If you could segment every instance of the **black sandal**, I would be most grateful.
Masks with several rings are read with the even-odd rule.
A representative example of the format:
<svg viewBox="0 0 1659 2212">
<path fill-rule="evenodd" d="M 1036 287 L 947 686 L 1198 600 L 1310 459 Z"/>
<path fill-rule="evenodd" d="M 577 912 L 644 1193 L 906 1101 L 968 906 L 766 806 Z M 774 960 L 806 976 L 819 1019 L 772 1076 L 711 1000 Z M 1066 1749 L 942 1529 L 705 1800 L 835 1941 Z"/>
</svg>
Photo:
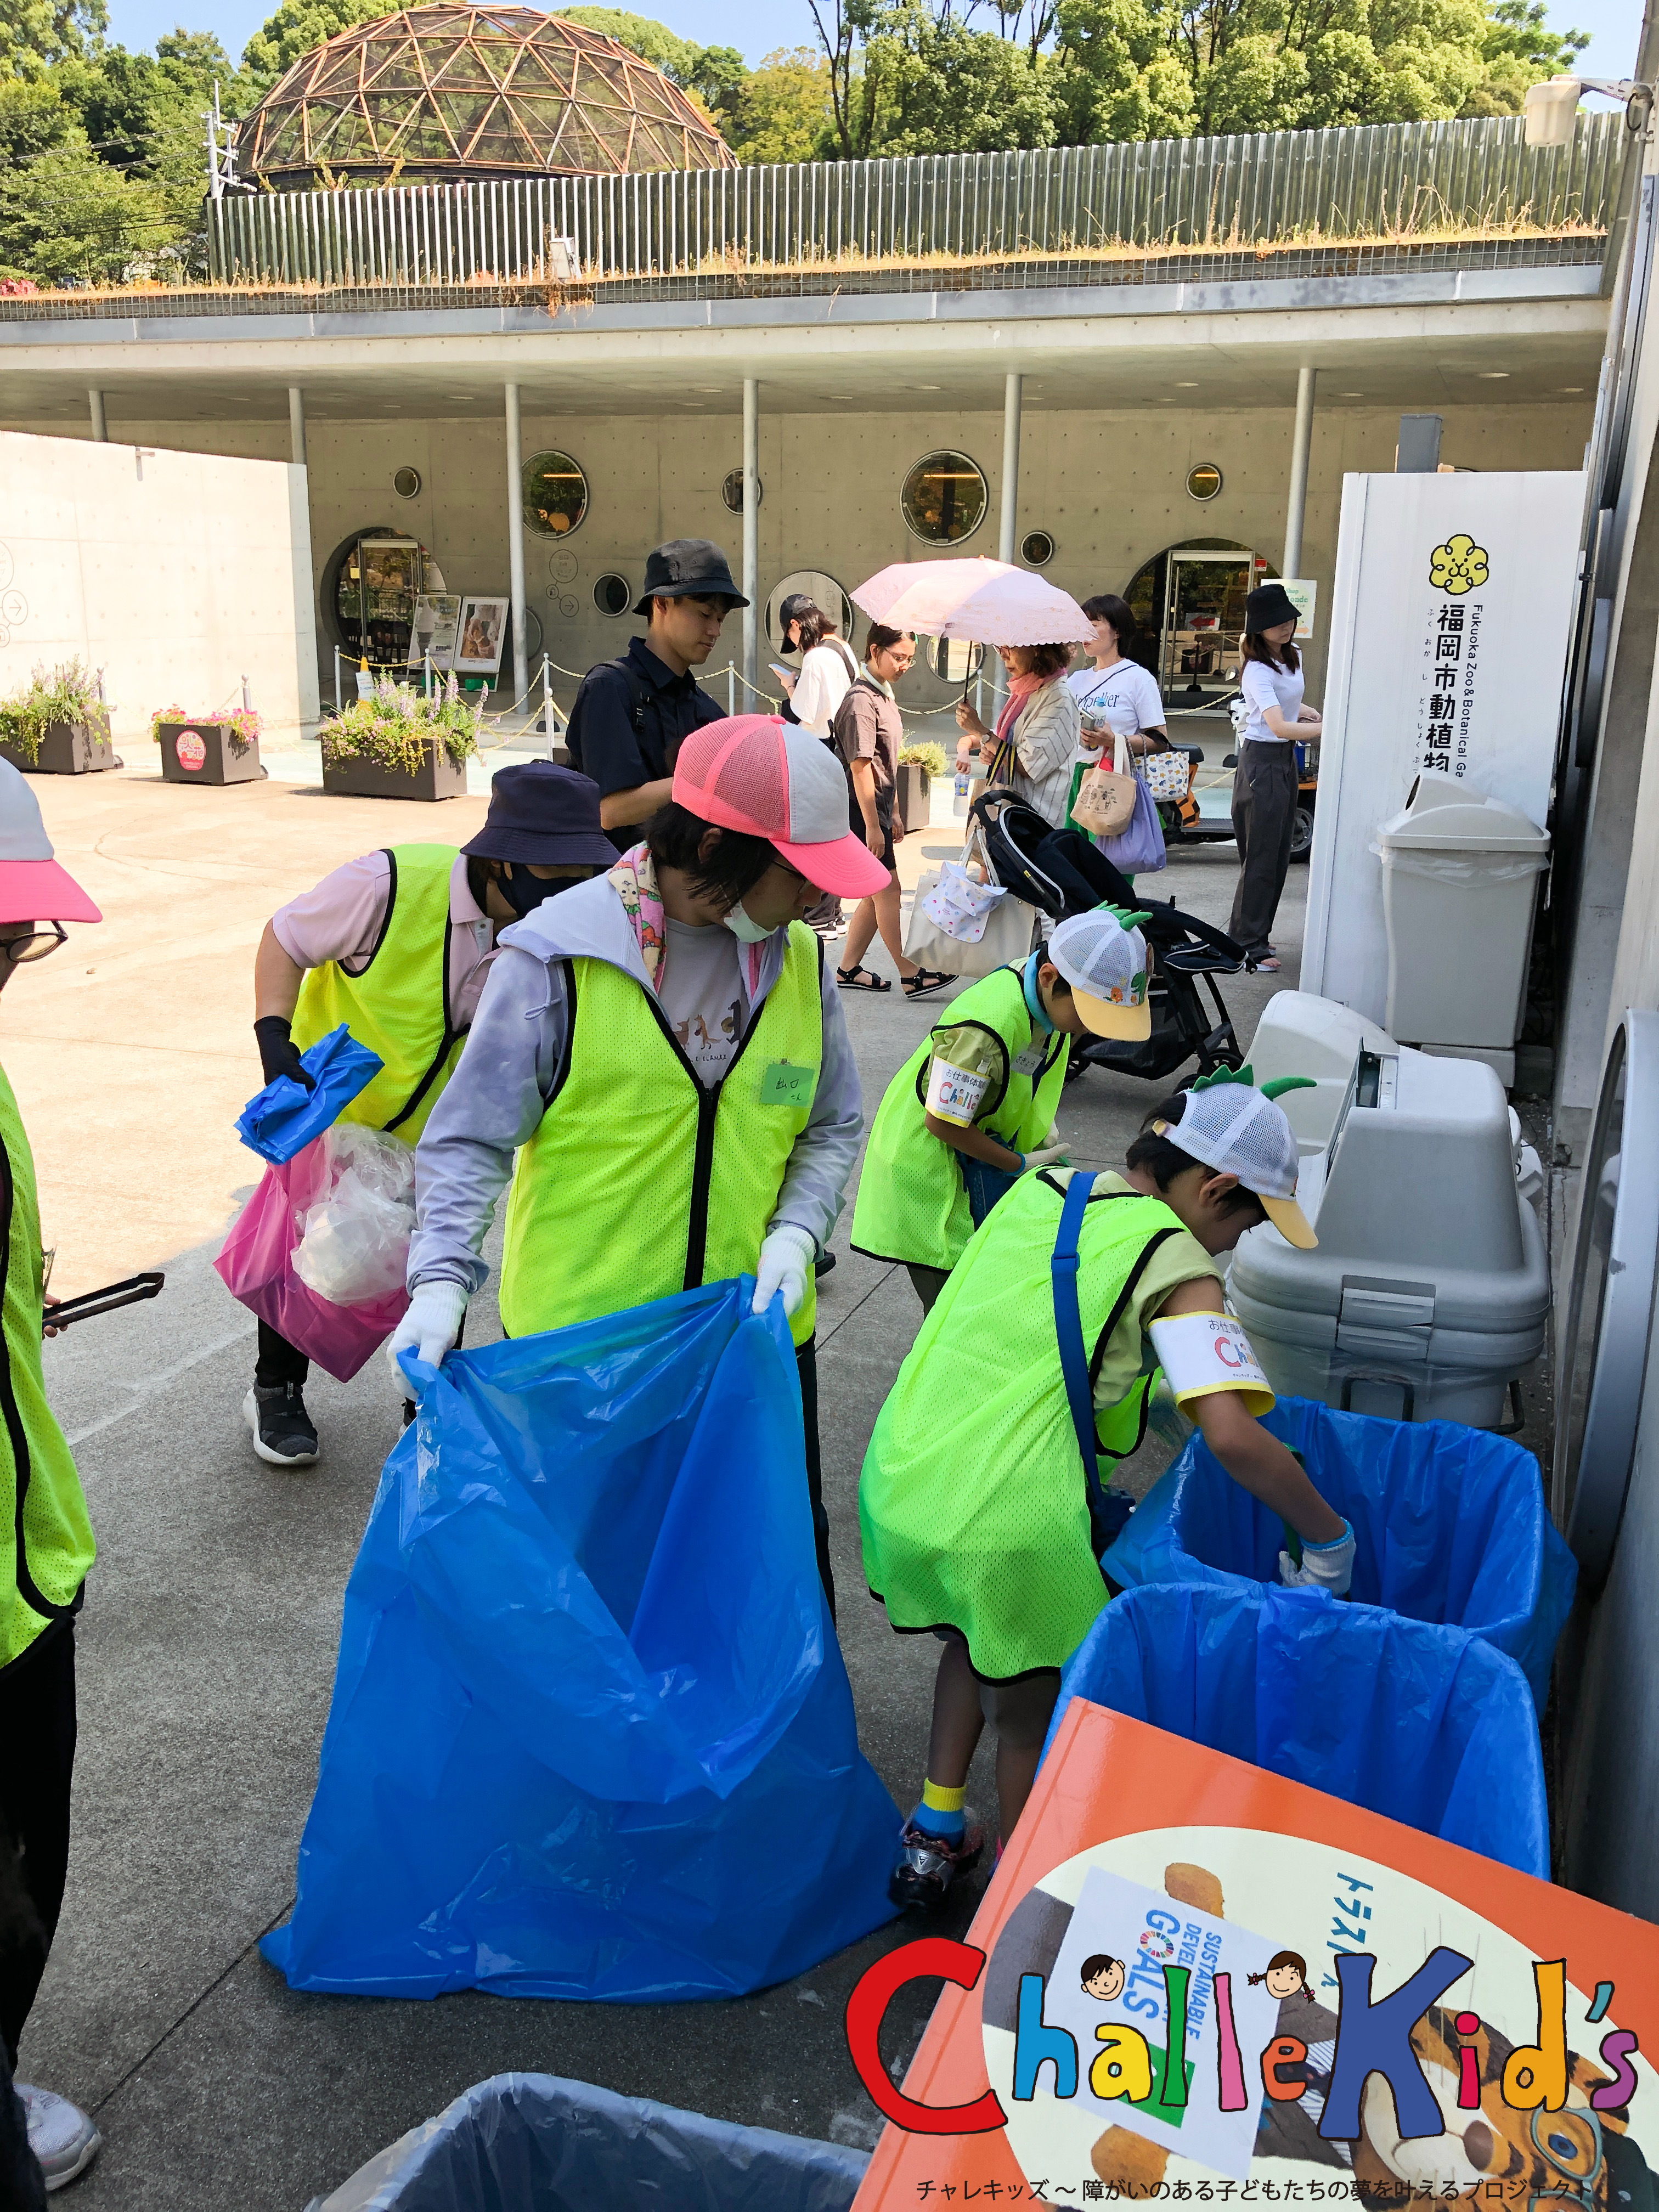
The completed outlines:
<svg viewBox="0 0 1659 2212">
<path fill-rule="evenodd" d="M 840 988 L 878 994 L 890 992 L 892 987 L 891 981 L 864 968 L 860 963 L 850 969 L 836 967 L 837 981 Z"/>
<path fill-rule="evenodd" d="M 914 975 L 902 980 L 905 995 L 913 999 L 933 994 L 957 980 L 954 975 L 919 967 Z"/>
</svg>

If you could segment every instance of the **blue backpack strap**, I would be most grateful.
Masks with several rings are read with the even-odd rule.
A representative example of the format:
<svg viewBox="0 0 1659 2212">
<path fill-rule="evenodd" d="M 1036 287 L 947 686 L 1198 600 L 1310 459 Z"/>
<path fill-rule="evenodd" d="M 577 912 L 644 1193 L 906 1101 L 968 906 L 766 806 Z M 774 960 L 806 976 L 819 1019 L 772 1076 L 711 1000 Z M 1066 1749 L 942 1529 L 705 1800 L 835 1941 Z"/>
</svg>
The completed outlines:
<svg viewBox="0 0 1659 2212">
<path fill-rule="evenodd" d="M 1096 1178 L 1094 1171 L 1073 1171 L 1066 1188 L 1051 1262 L 1055 1327 L 1067 1399 L 1093 1510 L 1100 1526 L 1106 1525 L 1107 1510 L 1099 1475 L 1092 1396 L 1081 1323 L 1078 1288 L 1079 1238 L 1085 1209 Z"/>
</svg>

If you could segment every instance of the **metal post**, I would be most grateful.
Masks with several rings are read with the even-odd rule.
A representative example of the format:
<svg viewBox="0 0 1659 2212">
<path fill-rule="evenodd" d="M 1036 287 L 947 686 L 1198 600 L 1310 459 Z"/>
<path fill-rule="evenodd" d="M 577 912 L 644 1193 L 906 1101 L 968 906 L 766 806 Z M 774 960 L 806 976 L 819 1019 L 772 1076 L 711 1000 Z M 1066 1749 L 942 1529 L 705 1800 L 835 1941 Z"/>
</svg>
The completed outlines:
<svg viewBox="0 0 1659 2212">
<path fill-rule="evenodd" d="M 343 700 L 341 674 L 341 649 L 337 646 L 333 648 L 333 683 L 336 715 L 343 712 Z"/>
<path fill-rule="evenodd" d="M 1006 379 L 1000 508 L 998 559 L 1010 565 L 1015 562 L 1021 425 L 1022 375 L 1009 372 Z M 993 721 L 1000 718 L 1006 691 L 1006 672 L 999 658 L 992 663 Z"/>
<path fill-rule="evenodd" d="M 554 740 L 554 710 L 550 690 L 550 656 L 544 652 L 542 665 L 543 708 L 542 716 L 543 730 L 548 742 L 550 756 Z"/>
<path fill-rule="evenodd" d="M 523 700 L 527 690 L 526 566 L 523 519 L 521 432 L 519 384 L 511 381 L 505 386 L 510 589 L 513 640 L 513 676 L 515 700 Z"/>
<path fill-rule="evenodd" d="M 88 393 L 92 440 L 98 442 L 107 442 L 107 428 L 104 392 L 100 388 L 90 388 Z"/>
<path fill-rule="evenodd" d="M 727 676 L 727 704 L 728 718 L 735 714 L 735 665 L 728 658 Z"/>
<path fill-rule="evenodd" d="M 1303 533 L 1310 453 L 1316 368 L 1304 362 L 1298 369 L 1296 415 L 1286 517 L 1283 574 L 1287 578 L 1298 579 L 1301 572 Z"/>
<path fill-rule="evenodd" d="M 290 428 L 291 460 L 294 465 L 306 465 L 307 459 L 304 396 L 302 387 L 295 386 L 289 388 L 289 403 Z"/>
<path fill-rule="evenodd" d="M 753 689 L 757 680 L 757 613 L 758 543 L 757 514 L 759 489 L 758 464 L 758 379 L 744 379 L 744 459 L 742 592 L 749 603 L 742 613 L 742 672 L 750 690 L 744 702 L 745 712 L 755 703 Z"/>
</svg>

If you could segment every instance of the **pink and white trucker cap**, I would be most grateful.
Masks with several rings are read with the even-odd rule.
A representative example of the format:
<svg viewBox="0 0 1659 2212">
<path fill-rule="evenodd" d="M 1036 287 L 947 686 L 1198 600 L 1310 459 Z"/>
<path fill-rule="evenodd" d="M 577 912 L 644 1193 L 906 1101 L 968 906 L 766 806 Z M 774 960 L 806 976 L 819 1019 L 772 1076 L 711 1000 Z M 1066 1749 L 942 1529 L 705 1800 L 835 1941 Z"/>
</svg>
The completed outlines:
<svg viewBox="0 0 1659 2212">
<path fill-rule="evenodd" d="M 0 924 L 43 921 L 98 922 L 102 919 L 100 910 L 53 856 L 54 849 L 45 829 L 39 801 L 21 772 L 12 763 L 0 759 Z"/>
<path fill-rule="evenodd" d="M 890 871 L 849 829 L 848 786 L 838 757 L 821 741 L 777 717 L 748 714 L 719 720 L 691 732 L 680 744 L 673 772 L 673 800 L 714 826 L 770 841 L 786 862 L 824 892 L 844 897 L 872 896 L 890 882 Z"/>
</svg>

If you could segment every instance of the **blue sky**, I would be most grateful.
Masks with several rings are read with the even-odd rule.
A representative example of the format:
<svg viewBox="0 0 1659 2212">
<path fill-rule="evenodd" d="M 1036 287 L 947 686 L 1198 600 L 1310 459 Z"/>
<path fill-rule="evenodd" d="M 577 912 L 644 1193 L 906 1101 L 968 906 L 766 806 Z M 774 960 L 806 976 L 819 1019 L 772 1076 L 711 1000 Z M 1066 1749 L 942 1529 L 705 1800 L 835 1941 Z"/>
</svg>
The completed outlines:
<svg viewBox="0 0 1659 2212">
<path fill-rule="evenodd" d="M 781 7 L 773 0 L 668 0 L 656 7 L 649 0 L 634 0 L 638 11 L 667 21 L 681 35 L 701 42 L 737 45 L 752 64 L 778 46 L 813 43 L 812 21 L 802 0 L 789 0 Z M 1551 20 L 1591 33 L 1593 42 L 1579 66 L 1588 74 L 1617 77 L 1632 70 L 1640 27 L 1641 0 L 1551 0 Z M 148 48 L 180 19 L 179 0 L 110 0 L 111 36 L 131 49 Z M 213 7 L 193 8 L 185 0 L 191 27 L 210 26 L 234 56 L 272 9 L 275 0 L 222 0 Z"/>
</svg>

